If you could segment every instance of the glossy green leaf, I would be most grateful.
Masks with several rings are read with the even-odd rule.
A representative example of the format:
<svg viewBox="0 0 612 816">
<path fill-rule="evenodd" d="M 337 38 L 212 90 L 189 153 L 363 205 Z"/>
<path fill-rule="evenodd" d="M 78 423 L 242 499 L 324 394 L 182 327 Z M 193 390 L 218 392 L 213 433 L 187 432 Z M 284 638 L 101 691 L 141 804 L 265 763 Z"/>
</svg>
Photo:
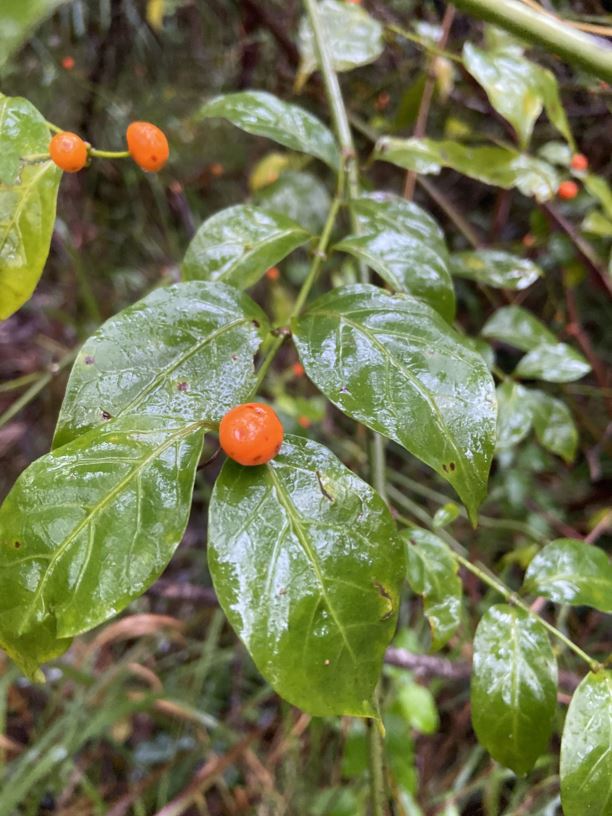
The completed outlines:
<svg viewBox="0 0 612 816">
<path fill-rule="evenodd" d="M 434 218 L 422 208 L 400 196 L 391 193 L 377 191 L 369 193 L 364 193 L 351 201 L 351 206 L 362 229 L 370 229 L 375 227 L 379 229 L 393 228 L 404 234 L 411 236 L 416 240 L 429 247 L 446 263 L 448 259 L 448 254 L 443 231 Z"/>
<path fill-rule="evenodd" d="M 486 323 L 481 332 L 484 337 L 497 339 L 523 351 L 529 351 L 544 344 L 549 345 L 556 343 L 556 336 L 548 330 L 544 324 L 530 312 L 520 306 L 508 306 L 496 310 L 492 316 Z"/>
<path fill-rule="evenodd" d="M 372 429 L 396 441 L 435 470 L 455 488 L 475 522 L 479 505 L 485 496 L 489 469 L 494 448 L 496 409 L 493 381 L 482 357 L 471 349 L 437 313 L 422 301 L 401 293 L 392 295 L 372 285 L 353 285 L 339 288 L 317 300 L 303 316 L 294 322 L 294 340 L 308 376 L 340 410 Z"/>
<path fill-rule="evenodd" d="M 485 90 L 493 108 L 514 127 L 523 148 L 528 145 L 536 121 L 542 112 L 543 104 L 540 92 L 538 73 L 539 67 L 514 50 L 484 50 L 467 41 L 463 48 L 463 62 L 467 70 Z"/>
<path fill-rule="evenodd" d="M 49 252 L 55 217 L 57 193 L 62 172 L 50 161 L 24 164 L 20 157 L 47 152 L 50 135 L 44 119 L 32 104 L 20 97 L 7 97 L 0 94 L 0 320 L 7 318 L 30 298 L 40 278 Z"/>
<path fill-rule="evenodd" d="M 311 233 L 317 233 L 323 228 L 331 203 L 330 197 L 326 187 L 320 179 L 310 173 L 294 171 L 290 170 L 282 174 L 277 180 L 258 191 L 254 198 L 256 204 L 263 209 L 275 213 L 281 213 L 290 218 Z"/>
<path fill-rule="evenodd" d="M 385 650 L 395 630 L 404 561 L 403 547 L 387 507 L 375 491 L 346 468 L 324 446 L 305 438 L 286 436 L 280 454 L 263 467 L 244 467 L 228 460 L 214 486 L 209 513 L 209 566 L 217 595 L 236 633 L 243 640 L 261 673 L 282 697 L 314 715 L 377 716 L 373 697 Z"/>
<path fill-rule="evenodd" d="M 201 420 L 216 424 L 230 407 L 249 398 L 255 385 L 253 358 L 268 329 L 268 321 L 261 309 L 245 294 L 223 284 L 194 281 L 159 289 L 111 318 L 84 344 L 72 369 L 54 438 L 55 448 L 108 419 L 131 413 L 181 416 L 185 422 Z"/>
<path fill-rule="evenodd" d="M 545 107 L 550 120 L 569 142 L 573 142 L 569 125 L 560 98 L 556 79 L 552 73 L 527 59 L 516 45 L 509 47 L 500 45 L 490 50 L 481 49 L 471 43 L 465 43 L 463 50 L 463 61 L 466 68 L 485 90 L 493 108 L 514 127 L 523 148 L 528 144 L 536 121 Z"/>
<path fill-rule="evenodd" d="M 2 0 L 0 7 L 0 68 L 4 65 L 14 52 L 18 50 L 26 41 L 32 29 L 53 13 L 65 0 Z"/>
<path fill-rule="evenodd" d="M 369 64 L 377 60 L 384 50 L 383 26 L 362 8 L 335 0 L 323 0 L 317 4 L 320 24 L 324 31 L 333 66 L 337 72 L 349 71 L 359 66 Z M 298 34 L 298 45 L 301 59 L 298 74 L 297 87 L 301 88 L 310 75 L 318 68 L 318 61 L 312 29 L 305 15 L 300 22 Z"/>
<path fill-rule="evenodd" d="M 583 541 L 568 538 L 556 540 L 545 546 L 533 559 L 530 563 L 525 576 L 525 590 L 545 597 L 557 603 L 568 603 L 574 605 L 586 605 L 607 613 L 612 614 L 612 564 L 604 551 Z"/>
<path fill-rule="evenodd" d="M 432 639 L 432 648 L 436 650 L 442 648 L 454 634 L 461 622 L 462 583 L 457 574 L 458 565 L 447 545 L 438 537 L 428 531 L 414 528 L 403 534 L 408 543 L 407 550 L 408 556 L 407 575 L 412 591 L 424 597 L 424 611 L 431 627 Z"/>
<path fill-rule="evenodd" d="M 570 411 L 564 402 L 536 389 L 529 389 L 529 396 L 534 428 L 537 439 L 544 448 L 562 457 L 569 464 L 575 457 L 578 441 L 578 432 Z"/>
<path fill-rule="evenodd" d="M 565 816 L 609 816 L 612 811 L 612 672 L 603 670 L 597 673 L 589 673 L 583 680 L 574 694 L 568 710 L 562 738 L 560 771 L 561 785 L 561 798 Z"/>
<path fill-rule="evenodd" d="M 546 201 L 556 195 L 559 179 L 557 171 L 545 162 L 509 147 L 468 145 L 450 140 L 437 141 L 425 138 L 398 139 L 383 137 L 377 143 L 374 154 L 376 159 L 386 161 L 421 174 L 437 174 L 444 166 L 489 185 L 510 189 L 515 187 L 527 196 L 533 196 L 539 201 Z"/>
<path fill-rule="evenodd" d="M 539 346 L 533 349 L 520 360 L 514 372 L 515 376 L 527 379 L 538 379 L 549 382 L 560 383 L 572 382 L 581 378 L 591 371 L 591 367 L 582 355 L 570 346 L 564 343 L 553 343 Z"/>
<path fill-rule="evenodd" d="M 222 117 L 248 133 L 270 139 L 291 149 L 317 157 L 334 169 L 338 169 L 340 159 L 338 147 L 332 132 L 314 115 L 300 107 L 284 101 L 269 93 L 260 91 L 246 91 L 215 97 L 203 106 L 200 113 L 203 118 Z"/>
<path fill-rule="evenodd" d="M 21 654 L 22 663 L 39 658 L 49 646 L 48 637 L 67 638 L 97 626 L 123 609 L 129 602 L 143 593 L 164 569 L 182 537 L 189 515 L 195 471 L 202 449 L 204 431 L 200 422 L 189 424 L 175 418 L 130 415 L 111 422 L 38 459 L 21 475 L 0 508 L 0 641 Z"/>
<path fill-rule="evenodd" d="M 351 203 L 360 227 L 360 234 L 347 236 L 335 246 L 336 250 L 344 251 L 363 261 L 374 270 L 396 291 L 409 293 L 426 301 L 448 321 L 452 321 L 455 310 L 455 299 L 452 281 L 448 269 L 446 248 L 439 226 L 421 208 L 397 196 L 386 194 L 374 193 L 355 199 Z"/>
<path fill-rule="evenodd" d="M 490 607 L 479 623 L 475 636 L 471 691 L 472 723 L 479 741 L 497 761 L 521 775 L 526 774 L 546 748 L 552 732 L 556 702 L 557 676 L 556 662 L 546 631 L 540 622 L 521 609 L 504 604 Z"/>
<path fill-rule="evenodd" d="M 522 290 L 530 286 L 543 274 L 541 268 L 529 259 L 519 257 L 503 251 L 486 249 L 453 253 L 450 257 L 450 270 L 453 275 L 477 281 L 498 288 L 505 288 L 515 290 Z"/>
<path fill-rule="evenodd" d="M 498 407 L 497 428 L 497 449 L 501 450 L 514 447 L 528 435 L 532 426 L 532 405 L 529 391 L 521 385 L 510 380 L 506 380 L 496 389 Z"/>
<path fill-rule="evenodd" d="M 219 281 L 244 289 L 250 287 L 260 279 L 270 267 L 278 263 L 298 247 L 306 243 L 311 235 L 284 214 L 268 212 L 264 209 L 250 205 L 236 205 L 214 214 L 201 225 L 191 242 L 184 257 L 181 269 L 183 280 L 208 280 Z"/>
</svg>

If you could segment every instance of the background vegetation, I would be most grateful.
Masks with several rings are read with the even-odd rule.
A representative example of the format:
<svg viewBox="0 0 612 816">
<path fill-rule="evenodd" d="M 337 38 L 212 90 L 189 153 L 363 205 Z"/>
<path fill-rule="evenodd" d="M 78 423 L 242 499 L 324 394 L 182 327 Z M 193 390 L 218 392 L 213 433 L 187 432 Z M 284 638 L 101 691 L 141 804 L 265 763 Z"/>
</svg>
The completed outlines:
<svg viewBox="0 0 612 816">
<path fill-rule="evenodd" d="M 134 118 L 162 125 L 171 142 L 171 162 L 160 176 L 145 175 L 128 162 L 95 162 L 87 172 L 63 178 L 51 254 L 38 292 L 20 312 L 0 325 L 0 494 L 5 495 L 20 471 L 48 449 L 74 350 L 100 323 L 162 282 L 178 278 L 178 264 L 198 224 L 221 208 L 261 194 L 281 172 L 304 169 L 270 158 L 271 146 L 217 120 L 199 120 L 201 103 L 216 93 L 257 87 L 321 113 L 326 105 L 317 75 L 296 93 L 298 1 L 75 0 L 60 7 L 0 70 L 4 94 L 27 96 L 52 122 L 76 131 L 100 147 L 122 149 L 125 127 Z M 164 578 L 119 619 L 76 641 L 67 655 L 48 669 L 46 686 L 31 685 L 0 655 L 0 814 L 135 814 L 326 814 L 341 816 L 363 812 L 367 796 L 365 727 L 359 721 L 312 719 L 280 701 L 261 679 L 217 608 L 204 561 L 205 508 L 218 463 L 198 470 L 193 514 L 185 539 Z M 460 323 L 476 335 L 494 308 L 509 302 L 525 305 L 588 358 L 594 372 L 587 378 L 550 389 L 568 404 L 580 433 L 579 454 L 572 465 L 541 448 L 532 436 L 498 456 L 479 529 L 474 533 L 465 519 L 456 519 L 452 533 L 511 586 L 543 540 L 570 536 L 609 546 L 611 481 L 609 253 L 609 234 L 580 226 L 600 204 L 586 191 L 572 201 L 538 205 L 513 190 L 497 190 L 446 170 L 439 178 L 418 180 L 414 199 L 438 218 L 454 251 L 476 244 L 512 251 L 538 262 L 546 275 L 527 291 L 513 294 L 456 281 Z M 399 633 L 385 675 L 389 760 L 396 785 L 398 814 L 549 816 L 559 815 L 558 744 L 525 780 L 496 764 L 477 744 L 470 724 L 468 676 L 474 625 L 493 599 L 482 585 L 466 576 L 463 624 L 441 657 L 428 656 L 429 636 L 420 600 L 405 592 Z M 368 11 L 386 26 L 387 49 L 375 63 L 346 75 L 342 81 L 361 155 L 367 157 L 378 132 L 407 136 L 424 120 L 423 94 L 433 93 L 425 130 L 429 136 L 508 140 L 512 136 L 482 90 L 454 59 L 466 40 L 480 42 L 483 26 L 458 12 L 448 27 L 447 58 L 432 62 L 432 43 L 441 41 L 442 3 L 367 0 Z M 292 368 L 296 358 L 282 351 L 267 387 L 289 430 L 322 440 L 356 471 L 364 468 L 363 438 Z M 537 60 L 555 71 L 576 142 L 597 175 L 610 177 L 610 87 L 538 50 Z M 390 491 L 401 489 L 406 514 L 434 514 L 454 499 L 429 470 L 394 446 L 389 458 Z M 556 625 L 602 661 L 610 651 L 609 618 L 584 607 L 549 610 Z M 299 251 L 256 287 L 254 295 L 278 321 L 286 316 L 292 288 L 302 280 L 307 256 Z M 598 0 L 549 4 L 563 15 L 598 25 L 612 25 L 612 19 Z M 402 191 L 404 179 L 393 167 L 380 163 L 363 169 L 372 188 Z M 570 653 L 561 654 L 560 702 L 566 705 L 584 670 Z M 323 174 L 300 206 L 310 208 L 313 229 L 320 228 L 329 194 Z M 536 124 L 533 151 L 559 137 L 544 116 Z M 519 355 L 505 345 L 498 350 L 497 365 L 510 371 Z M 339 259 L 332 275 L 347 275 Z"/>
</svg>

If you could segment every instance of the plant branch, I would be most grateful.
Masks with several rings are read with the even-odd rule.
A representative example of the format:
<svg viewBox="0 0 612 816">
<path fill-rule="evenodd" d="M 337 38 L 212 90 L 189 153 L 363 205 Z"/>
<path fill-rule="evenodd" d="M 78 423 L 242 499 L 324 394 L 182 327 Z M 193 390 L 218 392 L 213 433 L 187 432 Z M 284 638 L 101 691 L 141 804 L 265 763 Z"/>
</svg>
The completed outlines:
<svg viewBox="0 0 612 816">
<path fill-rule="evenodd" d="M 425 135 L 436 79 L 434 68 L 437 57 L 430 57 L 427 64 L 426 79 L 420 102 L 413 134 L 414 138 L 421 138 Z M 436 45 L 441 51 L 445 49 L 455 15 L 455 7 L 448 4 L 443 17 L 441 34 Z M 408 201 L 413 199 L 417 173 L 408 169 L 405 177 L 404 196 Z"/>
<path fill-rule="evenodd" d="M 587 35 L 565 24 L 561 20 L 536 11 L 517 0 L 456 0 L 455 5 L 462 10 L 488 22 L 498 25 L 528 41 L 540 45 L 608 82 L 612 81 L 612 48 L 603 40 Z"/>
<path fill-rule="evenodd" d="M 546 630 L 554 637 L 559 640 L 585 662 L 591 671 L 596 672 L 601 669 L 601 664 L 591 657 L 572 641 L 562 632 L 539 615 L 524 601 L 481 563 L 474 563 L 467 558 L 465 548 L 452 536 L 444 530 L 434 527 L 431 519 L 425 511 L 394 488 L 389 488 L 392 499 L 425 524 L 425 526 L 448 544 L 457 562 L 481 581 L 503 597 L 510 604 L 520 608 L 532 617 L 537 619 Z M 413 522 L 399 514 L 395 517 L 406 526 L 413 527 Z"/>
</svg>

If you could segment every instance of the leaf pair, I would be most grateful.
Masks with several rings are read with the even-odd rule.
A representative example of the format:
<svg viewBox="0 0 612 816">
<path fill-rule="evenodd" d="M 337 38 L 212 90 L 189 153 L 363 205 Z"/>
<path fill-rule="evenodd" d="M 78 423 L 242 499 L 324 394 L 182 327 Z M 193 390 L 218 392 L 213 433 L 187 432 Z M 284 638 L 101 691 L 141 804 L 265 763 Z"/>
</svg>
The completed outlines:
<svg viewBox="0 0 612 816">
<path fill-rule="evenodd" d="M 494 338 L 528 353 L 519 362 L 514 372 L 514 376 L 525 379 L 539 379 L 549 382 L 559 383 L 572 382 L 586 375 L 592 369 L 584 357 L 569 345 L 558 342 L 554 334 L 538 319 L 528 311 L 518 306 L 507 306 L 496 311 L 482 329 L 482 335 L 487 338 Z"/>
<path fill-rule="evenodd" d="M 73 367 L 54 440 L 55 450 L 33 463 L 20 477 L 0 509 L 0 642 L 30 675 L 40 662 L 66 649 L 70 637 L 105 621 L 145 591 L 164 569 L 182 537 L 189 515 L 193 483 L 206 429 L 213 428 L 227 409 L 251 395 L 255 380 L 252 358 L 268 328 L 266 315 L 245 295 L 221 284 L 190 282 L 158 290 L 108 321 L 85 344 Z"/>
<path fill-rule="evenodd" d="M 537 439 L 544 448 L 562 457 L 568 463 L 574 459 L 578 442 L 578 432 L 570 411 L 564 402 L 536 389 L 529 389 L 511 380 L 505 380 L 497 389 L 498 416 L 497 435 L 497 449 L 502 450 L 514 447 L 527 436 L 533 426 Z"/>
</svg>

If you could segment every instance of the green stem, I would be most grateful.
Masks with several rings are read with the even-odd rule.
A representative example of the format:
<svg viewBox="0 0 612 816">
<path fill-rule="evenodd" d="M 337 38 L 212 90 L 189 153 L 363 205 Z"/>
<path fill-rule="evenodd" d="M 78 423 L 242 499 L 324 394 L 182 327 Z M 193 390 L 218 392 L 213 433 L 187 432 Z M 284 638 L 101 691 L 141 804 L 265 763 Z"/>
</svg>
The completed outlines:
<svg viewBox="0 0 612 816">
<path fill-rule="evenodd" d="M 340 174 L 337 193 L 332 203 L 308 273 L 302 285 L 289 319 L 289 323 L 300 314 L 319 273 L 322 263 L 325 258 L 331 235 L 339 209 L 342 203 L 343 187 L 343 180 Z M 254 392 L 258 391 L 271 365 L 287 336 L 287 333 L 279 333 L 274 339 L 268 349 L 261 365 L 258 369 Z"/>
<path fill-rule="evenodd" d="M 539 615 L 525 602 L 499 579 L 490 573 L 484 565 L 471 562 L 466 556 L 465 548 L 452 536 L 445 531 L 433 527 L 432 521 L 428 514 L 421 508 L 394 488 L 390 488 L 389 492 L 393 500 L 398 504 L 404 507 L 416 518 L 423 522 L 425 526 L 448 544 L 457 562 L 474 575 L 483 583 L 502 596 L 511 604 L 520 608 L 532 617 L 538 620 L 547 631 L 584 661 L 594 673 L 602 669 L 601 663 L 591 657 L 559 630 Z M 399 514 L 396 519 L 408 527 L 414 526 L 413 521 Z"/>
<path fill-rule="evenodd" d="M 607 81 L 612 81 L 612 48 L 603 40 L 588 35 L 570 26 L 565 25 L 562 20 L 552 15 L 537 12 L 518 0 L 456 0 L 455 6 L 479 18 L 498 25 L 514 33 L 523 39 L 543 46 L 562 57 Z"/>
<path fill-rule="evenodd" d="M 88 152 L 90 156 L 98 158 L 116 159 L 129 158 L 130 156 L 129 151 L 109 151 L 101 150 L 94 148 L 90 148 Z"/>
<path fill-rule="evenodd" d="M 452 502 L 452 498 L 447 495 L 418 482 L 390 468 L 387 472 L 387 479 L 415 493 L 442 505 Z M 547 537 L 530 527 L 527 523 L 512 519 L 499 519 L 479 514 L 479 524 L 484 528 L 505 529 L 523 533 L 533 540 L 539 542 L 548 541 Z M 460 506 L 458 515 L 467 519 L 467 512 Z"/>
<path fill-rule="evenodd" d="M 394 24 L 386 24 L 386 30 L 400 37 L 418 45 L 430 54 L 442 57 L 459 64 L 463 63 L 461 57 L 445 49 L 438 46 L 414 33 Z"/>
</svg>

